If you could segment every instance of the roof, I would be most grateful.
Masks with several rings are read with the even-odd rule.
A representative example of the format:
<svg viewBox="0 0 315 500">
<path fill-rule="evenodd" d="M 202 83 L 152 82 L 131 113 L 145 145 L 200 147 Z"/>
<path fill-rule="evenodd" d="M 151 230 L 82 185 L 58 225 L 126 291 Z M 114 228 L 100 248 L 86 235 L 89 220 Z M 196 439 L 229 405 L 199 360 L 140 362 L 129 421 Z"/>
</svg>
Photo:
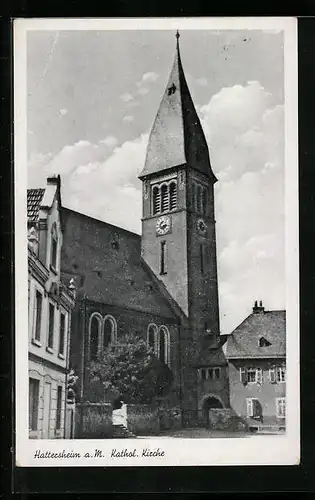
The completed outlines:
<svg viewBox="0 0 315 500">
<path fill-rule="evenodd" d="M 178 36 L 175 58 L 167 86 L 163 95 L 149 138 L 144 168 L 139 176 L 141 178 L 177 166 L 189 166 L 198 170 L 209 177 L 215 182 L 216 180 L 211 168 L 208 148 L 201 124 L 191 97 L 185 77 L 181 61 L 178 40 Z"/>
<path fill-rule="evenodd" d="M 38 220 L 39 212 L 39 208 L 41 204 L 42 200 L 44 196 L 45 190 L 44 188 L 37 188 L 35 189 L 28 189 L 27 192 L 27 215 L 28 221 L 32 222 L 36 222 Z"/>
<path fill-rule="evenodd" d="M 144 265 L 141 258 L 141 236 L 121 228 L 93 218 L 67 208 L 63 207 L 61 211 L 63 230 L 63 240 L 61 270 L 64 279 L 74 278 L 78 296 L 83 293 L 86 299 L 101 303 L 152 314 L 174 320 L 176 316 L 166 297 L 158 289 Z"/>
<path fill-rule="evenodd" d="M 254 312 L 247 317 L 227 338 L 226 347 L 226 357 L 229 359 L 241 359 L 268 358 L 285 357 L 286 353 L 286 314 L 285 310 L 266 311 L 262 308 L 259 312 Z M 262 338 L 266 339 L 270 345 L 266 345 L 260 346 L 259 340 Z"/>
</svg>

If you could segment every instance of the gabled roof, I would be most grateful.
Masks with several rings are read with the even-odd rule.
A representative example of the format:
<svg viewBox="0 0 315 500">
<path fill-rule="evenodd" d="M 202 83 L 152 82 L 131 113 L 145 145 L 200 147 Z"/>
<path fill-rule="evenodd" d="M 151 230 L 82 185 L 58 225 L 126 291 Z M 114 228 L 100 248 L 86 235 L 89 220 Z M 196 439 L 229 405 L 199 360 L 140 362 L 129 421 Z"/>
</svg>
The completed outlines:
<svg viewBox="0 0 315 500">
<path fill-rule="evenodd" d="M 211 168 L 208 148 L 201 124 L 191 97 L 185 77 L 181 61 L 178 39 L 179 35 L 177 33 L 177 44 L 175 58 L 168 82 L 154 123 L 149 138 L 144 168 L 139 177 L 140 178 L 178 166 L 188 166 L 200 171 L 215 182 L 216 180 Z"/>
<path fill-rule="evenodd" d="M 241 359 L 268 358 L 285 357 L 286 353 L 286 312 L 283 310 L 265 311 L 263 308 L 261 311 L 252 313 L 227 337 L 226 348 L 226 357 L 229 359 Z M 269 346 L 261 346 L 259 341 L 262 337 L 271 343 Z"/>
<path fill-rule="evenodd" d="M 27 192 L 27 217 L 29 222 L 37 222 L 39 214 L 39 208 L 41 204 L 42 200 L 44 196 L 45 190 L 44 188 L 37 188 L 35 189 L 28 189 Z"/>
</svg>

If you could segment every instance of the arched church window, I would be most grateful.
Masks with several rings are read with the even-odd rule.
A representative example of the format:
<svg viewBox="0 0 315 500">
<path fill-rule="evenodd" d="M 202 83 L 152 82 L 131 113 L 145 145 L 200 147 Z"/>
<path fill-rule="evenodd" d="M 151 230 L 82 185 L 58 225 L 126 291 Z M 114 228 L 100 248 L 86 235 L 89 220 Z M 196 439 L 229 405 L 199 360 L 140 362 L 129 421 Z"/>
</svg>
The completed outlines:
<svg viewBox="0 0 315 500">
<path fill-rule="evenodd" d="M 201 213 L 202 209 L 202 189 L 200 185 L 198 185 L 197 190 L 197 201 L 196 199 L 197 205 L 197 213 Z"/>
<path fill-rule="evenodd" d="M 154 186 L 152 191 L 153 197 L 153 203 L 152 201 L 153 207 L 153 215 L 159 213 L 161 210 L 161 201 L 160 190 L 158 186 Z"/>
<path fill-rule="evenodd" d="M 90 318 L 89 331 L 89 342 L 90 360 L 94 361 L 97 360 L 99 353 L 101 329 L 101 316 L 97 313 L 93 313 Z"/>
<path fill-rule="evenodd" d="M 154 354 L 156 354 L 157 348 L 156 344 L 157 340 L 157 326 L 154 324 L 150 324 L 147 331 L 147 344 L 149 348 L 153 349 Z"/>
<path fill-rule="evenodd" d="M 170 188 L 170 210 L 172 210 L 176 209 L 177 205 L 177 187 L 176 182 L 171 182 L 170 185 L 169 190 Z"/>
<path fill-rule="evenodd" d="M 57 228 L 56 223 L 53 223 L 51 230 L 51 253 L 50 264 L 53 269 L 56 269 L 57 265 L 57 255 L 58 241 Z"/>
<path fill-rule="evenodd" d="M 161 188 L 161 206 L 162 212 L 165 212 L 169 210 L 169 197 L 168 186 L 167 184 L 163 184 Z"/>
<path fill-rule="evenodd" d="M 117 324 L 115 318 L 112 316 L 108 315 L 104 317 L 103 334 L 103 349 L 106 349 L 110 343 L 112 343 L 116 342 L 117 336 Z"/>
<path fill-rule="evenodd" d="M 169 333 L 168 329 L 164 326 L 161 326 L 159 330 L 159 358 L 163 363 L 168 364 L 169 364 L 169 352 L 170 348 L 169 337 Z"/>
</svg>

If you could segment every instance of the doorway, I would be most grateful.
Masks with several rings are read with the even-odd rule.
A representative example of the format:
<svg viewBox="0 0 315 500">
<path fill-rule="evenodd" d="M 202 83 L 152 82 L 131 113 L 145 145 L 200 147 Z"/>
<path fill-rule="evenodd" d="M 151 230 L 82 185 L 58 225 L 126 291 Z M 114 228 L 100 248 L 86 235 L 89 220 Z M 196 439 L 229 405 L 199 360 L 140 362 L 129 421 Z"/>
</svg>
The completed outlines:
<svg viewBox="0 0 315 500">
<path fill-rule="evenodd" d="M 202 408 L 203 414 L 203 418 L 206 426 L 209 427 L 210 425 L 210 417 L 209 412 L 213 409 L 220 409 L 225 408 L 220 400 L 220 399 L 214 396 L 209 396 L 204 399 Z"/>
</svg>

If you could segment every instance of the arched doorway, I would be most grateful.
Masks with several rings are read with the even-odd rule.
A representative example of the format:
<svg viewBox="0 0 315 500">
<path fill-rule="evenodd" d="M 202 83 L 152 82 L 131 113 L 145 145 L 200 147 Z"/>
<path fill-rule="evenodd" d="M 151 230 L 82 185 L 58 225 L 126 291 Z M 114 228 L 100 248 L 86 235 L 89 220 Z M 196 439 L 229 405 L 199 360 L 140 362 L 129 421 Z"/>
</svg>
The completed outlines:
<svg viewBox="0 0 315 500">
<path fill-rule="evenodd" d="M 209 395 L 204 398 L 202 406 L 203 415 L 204 421 L 207 427 L 209 427 L 210 423 L 209 411 L 210 412 L 212 408 L 213 409 L 220 409 L 224 408 L 224 406 L 221 400 L 217 397 L 213 395 Z"/>
</svg>

